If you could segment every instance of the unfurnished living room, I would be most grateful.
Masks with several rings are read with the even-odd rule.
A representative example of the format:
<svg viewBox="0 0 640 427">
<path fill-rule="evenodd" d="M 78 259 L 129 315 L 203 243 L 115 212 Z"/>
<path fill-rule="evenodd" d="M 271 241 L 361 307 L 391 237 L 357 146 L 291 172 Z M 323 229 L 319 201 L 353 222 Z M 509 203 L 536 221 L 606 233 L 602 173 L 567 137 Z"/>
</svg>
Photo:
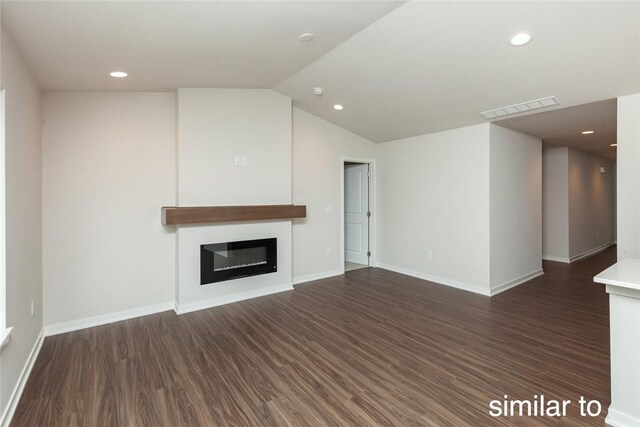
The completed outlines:
<svg viewBox="0 0 640 427">
<path fill-rule="evenodd" d="M 640 426 L 640 1 L 300 1 L 57 1 L 2 0 L 1 5 L 0 154 L 0 427 L 79 426 L 430 426 Z"/>
</svg>

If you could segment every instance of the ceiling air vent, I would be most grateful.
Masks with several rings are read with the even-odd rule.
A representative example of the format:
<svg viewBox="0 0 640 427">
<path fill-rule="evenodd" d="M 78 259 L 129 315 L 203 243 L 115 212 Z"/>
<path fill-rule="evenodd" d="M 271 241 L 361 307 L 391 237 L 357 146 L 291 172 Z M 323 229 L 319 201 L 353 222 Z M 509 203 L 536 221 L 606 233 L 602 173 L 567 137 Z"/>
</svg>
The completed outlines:
<svg viewBox="0 0 640 427">
<path fill-rule="evenodd" d="M 502 117 L 531 111 L 558 105 L 559 103 L 555 96 L 551 96 L 521 103 L 491 110 L 479 113 L 486 119 L 489 120 Z"/>
</svg>

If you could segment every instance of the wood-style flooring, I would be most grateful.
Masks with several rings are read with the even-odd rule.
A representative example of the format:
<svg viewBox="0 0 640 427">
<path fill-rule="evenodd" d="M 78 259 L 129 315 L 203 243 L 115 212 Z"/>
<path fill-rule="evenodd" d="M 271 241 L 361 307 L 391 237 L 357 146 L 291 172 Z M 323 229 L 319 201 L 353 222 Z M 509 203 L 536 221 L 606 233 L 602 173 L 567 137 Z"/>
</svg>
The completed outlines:
<svg viewBox="0 0 640 427">
<path fill-rule="evenodd" d="M 615 248 L 572 265 L 544 262 L 545 275 L 492 298 L 488 298 L 379 269 L 368 268 L 298 286 L 293 291 L 179 316 L 168 312 L 46 338 L 13 420 L 13 426 L 450 426 L 602 426 L 610 400 L 608 302 L 604 287 L 593 283 L 592 277 L 615 261 Z M 535 395 L 574 401 L 566 418 L 489 417 L 488 401 L 504 398 L 531 399 Z M 604 410 L 598 418 L 581 418 L 575 405 L 580 396 L 601 401 Z"/>
</svg>

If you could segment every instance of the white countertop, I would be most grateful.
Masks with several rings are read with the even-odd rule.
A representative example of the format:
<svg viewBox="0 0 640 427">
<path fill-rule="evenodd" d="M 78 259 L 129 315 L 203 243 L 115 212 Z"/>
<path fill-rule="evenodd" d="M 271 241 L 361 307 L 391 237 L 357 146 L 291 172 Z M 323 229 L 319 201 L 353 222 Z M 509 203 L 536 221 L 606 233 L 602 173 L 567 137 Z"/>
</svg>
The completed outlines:
<svg viewBox="0 0 640 427">
<path fill-rule="evenodd" d="M 636 290 L 640 290 L 640 259 L 623 259 L 609 268 L 600 273 L 594 277 L 594 282 L 599 283 L 627 288 Z"/>
</svg>

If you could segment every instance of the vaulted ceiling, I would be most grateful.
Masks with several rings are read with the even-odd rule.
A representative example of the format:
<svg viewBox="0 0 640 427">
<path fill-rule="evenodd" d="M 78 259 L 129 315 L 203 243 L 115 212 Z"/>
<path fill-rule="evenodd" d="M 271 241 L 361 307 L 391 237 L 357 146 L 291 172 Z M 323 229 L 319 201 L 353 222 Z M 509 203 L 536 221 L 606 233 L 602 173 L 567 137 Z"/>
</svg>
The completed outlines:
<svg viewBox="0 0 640 427">
<path fill-rule="evenodd" d="M 367 2 L 331 1 L 52 1 L 2 1 L 2 21 L 30 66 L 43 90 L 51 91 L 74 90 L 101 91 L 156 91 L 173 90 L 179 87 L 270 88 L 311 63 L 402 3 L 395 1 Z M 109 71 L 125 69 L 130 77 L 119 81 L 109 78 Z M 299 41 L 299 34 L 313 32 L 317 38 L 307 43 Z"/>
<path fill-rule="evenodd" d="M 484 122 L 481 111 L 553 95 L 560 101 L 559 109 L 611 98 L 640 91 L 640 2 L 505 1 L 443 2 L 329 1 L 125 2 L 103 1 L 66 2 L 2 1 L 2 19 L 44 90 L 172 90 L 178 87 L 239 87 L 272 88 L 292 98 L 295 105 L 376 142 L 382 142 Z M 524 30 L 533 34 L 533 42 L 518 48 L 508 45 L 509 35 Z M 131 74 L 126 80 L 112 80 L 107 72 L 123 68 Z M 317 37 L 309 42 L 298 41 L 299 34 L 312 32 Z M 324 95 L 316 96 L 313 87 L 323 87 Z M 343 104 L 343 111 L 333 110 L 333 104 Z"/>
</svg>

